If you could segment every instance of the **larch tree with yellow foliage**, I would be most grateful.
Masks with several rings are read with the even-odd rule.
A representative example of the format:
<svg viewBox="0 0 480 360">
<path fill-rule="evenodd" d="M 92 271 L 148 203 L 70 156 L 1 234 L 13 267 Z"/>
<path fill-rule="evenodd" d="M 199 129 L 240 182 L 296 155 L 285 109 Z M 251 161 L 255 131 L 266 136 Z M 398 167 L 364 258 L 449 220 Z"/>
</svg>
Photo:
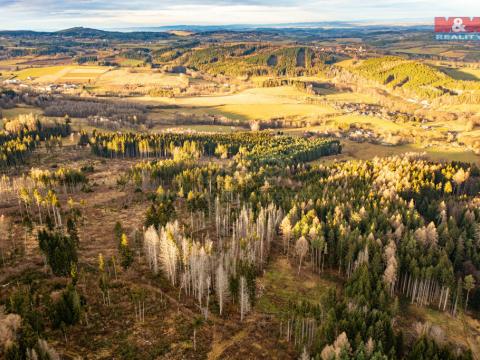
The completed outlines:
<svg viewBox="0 0 480 360">
<path fill-rule="evenodd" d="M 122 233 L 121 240 L 119 245 L 120 261 L 122 267 L 125 271 L 132 264 L 134 259 L 132 250 L 130 248 L 126 234 Z"/>
</svg>

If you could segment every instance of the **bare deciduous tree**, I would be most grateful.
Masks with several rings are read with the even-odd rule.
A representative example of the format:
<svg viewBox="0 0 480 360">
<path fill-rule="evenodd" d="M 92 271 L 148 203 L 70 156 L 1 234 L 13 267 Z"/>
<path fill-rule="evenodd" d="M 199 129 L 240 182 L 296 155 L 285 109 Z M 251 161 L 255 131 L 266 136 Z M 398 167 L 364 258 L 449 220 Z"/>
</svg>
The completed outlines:
<svg viewBox="0 0 480 360">
<path fill-rule="evenodd" d="M 296 241 L 295 248 L 296 253 L 299 258 L 299 266 L 298 273 L 300 274 L 301 267 L 303 259 L 307 255 L 308 251 L 308 247 L 309 247 L 307 239 L 303 236 Z"/>
</svg>

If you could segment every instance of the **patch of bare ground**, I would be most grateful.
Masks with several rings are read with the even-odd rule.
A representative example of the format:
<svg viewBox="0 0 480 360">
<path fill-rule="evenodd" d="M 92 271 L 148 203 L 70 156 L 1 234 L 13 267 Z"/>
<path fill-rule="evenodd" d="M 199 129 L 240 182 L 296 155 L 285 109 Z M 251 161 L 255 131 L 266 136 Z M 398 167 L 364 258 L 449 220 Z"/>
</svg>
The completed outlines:
<svg viewBox="0 0 480 360">
<path fill-rule="evenodd" d="M 130 160 L 120 160 L 106 161 L 92 156 L 88 149 L 77 148 L 76 146 L 67 146 L 52 153 L 47 153 L 41 149 L 29 159 L 29 164 L 17 168 L 8 175 L 14 177 L 34 167 L 55 171 L 59 164 L 66 164 L 70 167 L 79 168 L 87 164 L 94 166 L 94 173 L 88 176 L 93 192 L 85 192 L 79 191 L 74 193 L 59 191 L 58 196 L 61 206 L 64 207 L 70 197 L 77 203 L 82 203 L 81 210 L 85 219 L 78 229 L 81 239 L 79 254 L 80 262 L 92 264 L 96 263 L 99 253 L 112 256 L 116 248 L 113 233 L 114 224 L 119 220 L 129 231 L 140 228 L 145 207 L 140 201 L 135 202 L 132 189 L 122 190 L 116 186 L 117 177 L 124 172 L 134 163 Z M 36 236 L 38 226 L 26 232 L 21 222 L 22 215 L 15 197 L 5 197 L 0 200 L 0 210 L 2 214 L 12 219 L 13 239 L 0 238 L 0 248 L 6 248 L 5 243 L 15 241 L 14 245 L 8 244 L 9 248 L 15 247 L 24 256 L 19 256 L 3 267 L 0 273 L 0 284 L 5 283 L 10 278 L 17 276 L 28 269 L 43 266 L 43 260 L 39 252 Z M 0 257 L 0 263 L 4 253 Z M 34 218 L 37 213 L 33 212 Z"/>
<path fill-rule="evenodd" d="M 291 359 L 296 356 L 290 345 L 279 341 L 278 336 L 278 326 L 274 320 L 269 316 L 254 312 L 238 327 L 230 328 L 226 326 L 213 329 L 213 340 L 211 350 L 207 356 L 207 360 L 230 359 Z"/>
</svg>

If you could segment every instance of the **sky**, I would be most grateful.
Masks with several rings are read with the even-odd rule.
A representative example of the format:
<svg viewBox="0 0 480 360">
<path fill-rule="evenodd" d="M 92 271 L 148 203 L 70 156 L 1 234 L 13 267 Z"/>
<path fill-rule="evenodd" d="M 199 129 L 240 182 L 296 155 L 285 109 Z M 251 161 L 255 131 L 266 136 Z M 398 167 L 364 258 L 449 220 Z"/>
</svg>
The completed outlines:
<svg viewBox="0 0 480 360">
<path fill-rule="evenodd" d="M 49 30 L 58 30 L 78 26 L 91 27 L 101 29 L 116 29 L 134 27 L 146 27 L 182 25 L 270 24 L 327 21 L 359 21 L 364 20 L 381 23 L 397 23 L 401 20 L 424 23 L 433 22 L 433 16 L 480 16 L 480 0 L 357 0 L 246 0 L 242 1 L 232 0 L 119 0 L 115 1 L 83 0 L 0 0 L 0 29 Z"/>
</svg>

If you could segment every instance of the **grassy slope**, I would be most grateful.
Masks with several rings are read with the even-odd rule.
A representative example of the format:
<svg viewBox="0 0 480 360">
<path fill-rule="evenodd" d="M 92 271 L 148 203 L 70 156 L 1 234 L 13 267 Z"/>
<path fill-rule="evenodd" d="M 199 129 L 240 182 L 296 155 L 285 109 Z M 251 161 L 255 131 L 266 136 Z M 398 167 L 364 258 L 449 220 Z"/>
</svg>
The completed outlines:
<svg viewBox="0 0 480 360">
<path fill-rule="evenodd" d="M 337 112 L 329 106 L 310 104 L 306 104 L 302 101 L 305 97 L 304 93 L 292 87 L 278 87 L 276 88 L 255 88 L 243 91 L 239 93 L 230 95 L 175 98 L 153 97 L 146 97 L 138 98 L 137 100 L 151 104 L 167 104 L 180 106 L 181 110 L 195 108 L 195 112 L 224 115 L 231 118 L 243 120 L 260 119 L 268 119 L 282 117 L 313 117 Z"/>
</svg>

